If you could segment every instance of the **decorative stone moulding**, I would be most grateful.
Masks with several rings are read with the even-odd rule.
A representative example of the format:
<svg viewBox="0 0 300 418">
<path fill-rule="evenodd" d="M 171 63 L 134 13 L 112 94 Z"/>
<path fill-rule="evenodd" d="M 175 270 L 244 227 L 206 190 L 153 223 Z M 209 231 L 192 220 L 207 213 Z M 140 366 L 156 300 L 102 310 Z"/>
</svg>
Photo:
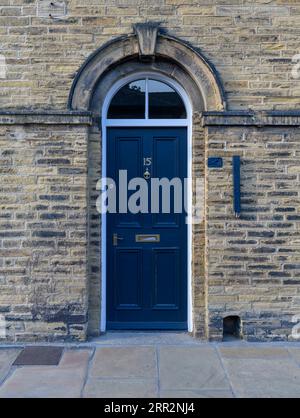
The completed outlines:
<svg viewBox="0 0 300 418">
<path fill-rule="evenodd" d="M 17 111 L 0 112 L 0 125 L 30 125 L 34 124 L 41 125 L 92 125 L 92 115 L 88 112 L 81 112 L 75 111 L 69 112 L 59 111 L 55 112 L 39 111 L 23 111 L 25 112 Z"/>
<path fill-rule="evenodd" d="M 202 122 L 203 126 L 255 126 L 259 127 L 270 126 L 293 126 L 300 127 L 300 110 L 291 111 L 283 110 L 281 111 L 258 111 L 254 112 L 242 111 L 236 111 L 216 112 L 212 111 L 208 112 L 203 112 L 202 117 Z"/>
<path fill-rule="evenodd" d="M 134 25 L 134 29 L 136 36 L 137 34 L 139 49 L 139 54 L 140 60 L 145 62 L 154 61 L 155 57 L 156 48 L 158 32 L 159 28 L 159 24 L 154 22 L 148 22 L 146 23 L 139 23 Z"/>
<path fill-rule="evenodd" d="M 197 50 L 187 43 L 179 39 L 159 32 L 159 25 L 155 23 L 139 23 L 134 26 L 134 33 L 111 40 L 93 53 L 86 61 L 79 70 L 74 81 L 70 92 L 68 106 L 70 110 L 90 110 L 94 93 L 101 80 L 110 70 L 114 71 L 122 62 L 137 61 L 144 65 L 147 60 L 150 65 L 154 65 L 153 61 L 157 62 L 162 61 L 175 64 L 188 76 L 192 79 L 196 86 L 198 93 L 203 99 L 205 103 L 205 110 L 210 111 L 221 111 L 226 110 L 226 101 L 222 83 L 217 72 L 211 63 Z"/>
</svg>

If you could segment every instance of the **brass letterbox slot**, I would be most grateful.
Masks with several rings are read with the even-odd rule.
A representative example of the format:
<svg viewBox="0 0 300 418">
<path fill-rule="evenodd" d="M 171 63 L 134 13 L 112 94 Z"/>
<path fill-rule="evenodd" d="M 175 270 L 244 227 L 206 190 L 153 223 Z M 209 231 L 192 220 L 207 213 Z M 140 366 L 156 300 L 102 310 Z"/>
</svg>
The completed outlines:
<svg viewBox="0 0 300 418">
<path fill-rule="evenodd" d="M 160 242 L 160 237 L 159 233 L 158 235 L 149 234 L 147 235 L 136 235 L 136 242 L 151 243 L 155 243 Z"/>
</svg>

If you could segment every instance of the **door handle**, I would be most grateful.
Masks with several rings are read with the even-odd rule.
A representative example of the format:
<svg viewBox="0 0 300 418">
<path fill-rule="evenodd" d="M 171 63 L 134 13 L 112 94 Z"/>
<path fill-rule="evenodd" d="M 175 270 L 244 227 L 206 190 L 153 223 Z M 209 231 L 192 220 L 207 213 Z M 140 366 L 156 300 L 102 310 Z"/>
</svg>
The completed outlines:
<svg viewBox="0 0 300 418">
<path fill-rule="evenodd" d="M 124 238 L 122 237 L 118 237 L 118 235 L 119 234 L 115 233 L 113 235 L 113 246 L 118 246 L 118 241 L 124 240 Z"/>
<path fill-rule="evenodd" d="M 145 170 L 143 177 L 144 175 L 144 179 L 149 180 L 151 176 L 151 174 L 148 168 L 147 167 L 146 172 Z"/>
</svg>

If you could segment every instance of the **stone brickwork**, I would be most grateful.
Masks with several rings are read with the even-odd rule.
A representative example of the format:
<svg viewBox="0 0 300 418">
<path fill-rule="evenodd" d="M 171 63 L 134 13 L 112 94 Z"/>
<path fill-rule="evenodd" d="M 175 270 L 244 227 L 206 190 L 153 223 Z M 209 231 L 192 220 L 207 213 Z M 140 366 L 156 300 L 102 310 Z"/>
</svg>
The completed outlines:
<svg viewBox="0 0 300 418">
<path fill-rule="evenodd" d="M 102 137 L 99 128 L 95 127 L 90 129 L 88 149 L 89 162 L 88 173 L 88 200 L 89 204 L 88 209 L 88 217 L 89 221 L 88 228 L 89 241 L 88 254 L 89 299 L 89 322 L 88 333 L 92 336 L 97 336 L 100 332 L 101 310 L 101 301 L 102 269 L 101 248 L 102 250 L 101 233 L 101 217 L 97 211 L 96 202 L 99 195 L 99 190 L 97 190 L 97 183 L 101 177 L 101 170 L 102 154 L 101 150 L 102 142 Z"/>
<path fill-rule="evenodd" d="M 300 2 L 293 0 L 150 0 L 62 0 L 51 2 L 44 0 L 1 0 L 0 16 L 0 314 L 6 321 L 7 341 L 32 340 L 83 340 L 89 335 L 99 335 L 101 318 L 101 218 L 95 207 L 98 195 L 96 184 L 101 175 L 102 139 L 100 114 L 107 92 L 120 77 L 147 69 L 173 78 L 185 88 L 193 107 L 192 168 L 194 180 L 201 179 L 199 205 L 204 215 L 202 223 L 193 225 L 191 258 L 194 337 L 222 340 L 223 318 L 235 315 L 241 317 L 244 337 L 249 340 L 289 340 L 294 326 L 293 315 L 300 315 L 300 226 L 299 157 L 300 95 L 299 46 Z M 156 46 L 156 61 L 147 64 L 139 61 L 139 49 L 132 25 L 147 21 L 161 21 L 161 27 Z M 242 215 L 237 219 L 233 215 L 232 158 L 235 154 L 242 158 Z M 206 159 L 210 156 L 223 157 L 224 167 L 220 169 L 207 169 Z M 106 45 L 121 34 L 126 36 Z"/>
<path fill-rule="evenodd" d="M 6 321 L 8 341 L 31 340 L 46 340 L 74 338 L 83 340 L 86 335 L 88 290 L 86 270 L 87 262 L 87 218 L 86 214 L 87 170 L 87 127 L 80 125 L 0 125 L 0 172 L 1 178 L 0 199 L 0 311 Z"/>
<path fill-rule="evenodd" d="M 95 49 L 114 37 L 132 32 L 132 24 L 147 20 L 161 21 L 163 29 L 169 33 L 191 43 L 194 47 L 199 48 L 217 69 L 224 83 L 230 108 L 277 109 L 285 109 L 300 105 L 300 79 L 293 79 L 292 70 L 295 65 L 292 61 L 293 56 L 300 52 L 299 48 L 300 2 L 293 0 L 264 0 L 255 2 L 236 0 L 136 0 L 61 0 L 52 2 L 58 6 L 50 8 L 47 17 L 47 2 L 38 0 L 1 0 L 0 23 L 0 53 L 6 56 L 8 78 L 0 81 L 1 94 L 0 99 L 0 108 L 47 108 L 64 109 L 74 75 L 80 66 Z M 65 3 L 66 7 L 61 7 L 61 3 Z M 38 3 L 44 3 L 38 7 Z"/>
<path fill-rule="evenodd" d="M 221 339 L 223 326 L 222 319 L 227 316 L 236 315 L 242 318 L 244 336 L 249 340 L 284 340 L 289 339 L 293 327 L 292 316 L 300 313 L 300 191 L 299 186 L 300 166 L 299 162 L 300 144 L 300 135 L 298 127 L 269 127 L 259 128 L 250 126 L 245 128 L 230 126 L 208 126 L 207 131 L 207 148 L 208 156 L 219 156 L 224 158 L 224 167 L 220 169 L 210 169 L 207 178 L 207 198 L 206 202 L 207 220 L 207 270 L 208 292 L 209 334 L 211 339 Z M 242 164 L 241 170 L 242 213 L 239 219 L 235 218 L 233 213 L 232 160 L 233 155 L 240 155 Z"/>
<path fill-rule="evenodd" d="M 205 174 L 205 132 L 200 122 L 201 120 L 198 114 L 195 114 L 193 128 L 193 164 L 192 168 L 193 176 L 193 207 L 198 209 L 195 215 L 199 217 L 199 222 L 194 223 L 192 230 L 192 275 L 192 300 L 193 312 L 194 336 L 204 339 L 208 337 L 206 314 L 207 313 L 206 298 L 205 263 Z M 197 178 L 199 183 L 195 184 Z"/>
</svg>

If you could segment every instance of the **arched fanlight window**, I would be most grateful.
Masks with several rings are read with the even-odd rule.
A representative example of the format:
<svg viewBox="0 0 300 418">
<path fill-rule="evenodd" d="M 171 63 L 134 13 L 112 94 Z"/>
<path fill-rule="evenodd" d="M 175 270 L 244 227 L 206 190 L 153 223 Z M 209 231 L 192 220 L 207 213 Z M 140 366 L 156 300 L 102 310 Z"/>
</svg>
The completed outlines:
<svg viewBox="0 0 300 418">
<path fill-rule="evenodd" d="M 108 110 L 107 119 L 187 119 L 187 114 L 186 109 L 182 99 L 178 93 L 170 86 L 163 82 L 152 79 L 141 79 L 129 83 L 124 86 L 116 93 L 111 102 Z"/>
</svg>

